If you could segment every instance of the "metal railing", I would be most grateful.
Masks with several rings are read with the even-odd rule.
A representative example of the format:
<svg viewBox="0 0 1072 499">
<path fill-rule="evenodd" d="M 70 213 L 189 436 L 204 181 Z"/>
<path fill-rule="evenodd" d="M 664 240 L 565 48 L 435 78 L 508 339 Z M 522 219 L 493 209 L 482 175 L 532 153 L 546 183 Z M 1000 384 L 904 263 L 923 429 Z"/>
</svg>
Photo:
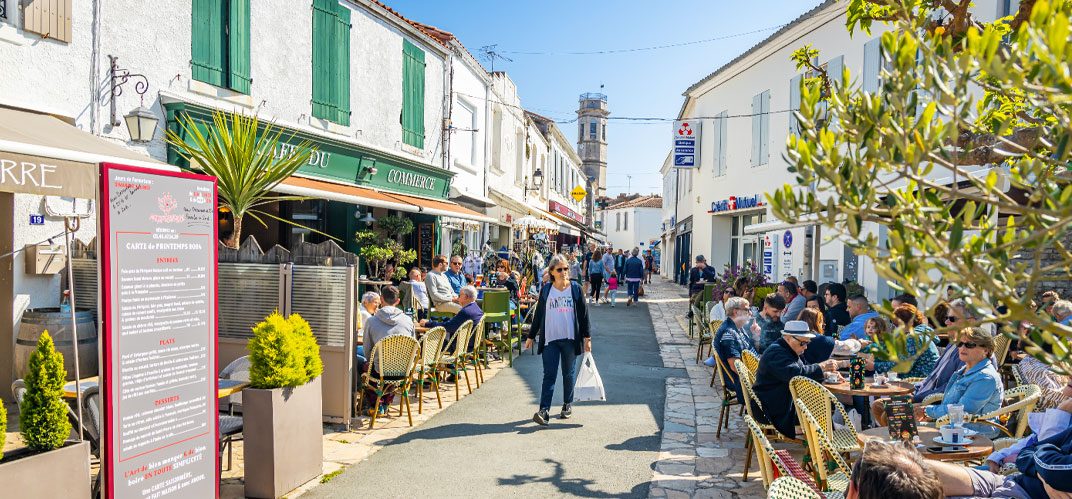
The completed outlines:
<svg viewBox="0 0 1072 499">
<path fill-rule="evenodd" d="M 590 93 L 586 93 L 580 94 L 579 101 L 592 100 L 596 100 L 606 102 L 607 98 L 606 94 L 600 93 Z"/>
</svg>

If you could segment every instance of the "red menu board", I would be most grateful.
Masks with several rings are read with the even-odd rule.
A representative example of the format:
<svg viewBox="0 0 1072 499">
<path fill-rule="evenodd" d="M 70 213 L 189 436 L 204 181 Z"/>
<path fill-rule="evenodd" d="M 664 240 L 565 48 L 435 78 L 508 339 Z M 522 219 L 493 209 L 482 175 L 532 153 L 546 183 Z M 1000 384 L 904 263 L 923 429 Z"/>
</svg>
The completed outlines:
<svg viewBox="0 0 1072 499">
<path fill-rule="evenodd" d="M 214 177 L 106 164 L 102 165 L 100 196 L 103 347 L 102 393 L 103 471 L 106 497 L 125 499 L 218 497 L 216 351 L 217 325 L 216 182 Z"/>
</svg>

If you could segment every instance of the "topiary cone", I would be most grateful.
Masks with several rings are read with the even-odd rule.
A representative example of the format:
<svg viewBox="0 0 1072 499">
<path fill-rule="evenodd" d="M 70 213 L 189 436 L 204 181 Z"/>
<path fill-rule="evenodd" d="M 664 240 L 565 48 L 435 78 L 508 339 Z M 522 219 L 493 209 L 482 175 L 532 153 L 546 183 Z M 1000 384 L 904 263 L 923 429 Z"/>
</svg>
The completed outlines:
<svg viewBox="0 0 1072 499">
<path fill-rule="evenodd" d="M 62 354 L 56 351 L 51 336 L 45 331 L 39 337 L 35 351 L 30 356 L 25 381 L 27 389 L 21 406 L 20 419 L 21 432 L 23 439 L 31 450 L 41 452 L 53 450 L 62 446 L 71 431 L 71 425 L 67 417 L 67 407 L 62 397 L 66 374 L 64 367 Z"/>
</svg>

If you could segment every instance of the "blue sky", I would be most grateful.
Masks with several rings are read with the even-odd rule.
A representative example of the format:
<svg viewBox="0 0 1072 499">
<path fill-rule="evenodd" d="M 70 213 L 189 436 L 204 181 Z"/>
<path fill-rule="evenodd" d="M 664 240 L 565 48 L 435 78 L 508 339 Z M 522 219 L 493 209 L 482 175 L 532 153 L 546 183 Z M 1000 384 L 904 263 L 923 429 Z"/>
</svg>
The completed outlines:
<svg viewBox="0 0 1072 499">
<path fill-rule="evenodd" d="M 517 84 L 523 107 L 558 121 L 574 119 L 579 93 L 599 91 L 603 83 L 612 117 L 675 117 L 683 101 L 683 90 L 774 32 L 775 29 L 715 41 L 670 48 L 594 55 L 566 55 L 562 52 L 584 52 L 641 48 L 723 37 L 781 26 L 818 4 L 819 0 L 784 0 L 660 2 L 629 0 L 601 2 L 570 2 L 550 0 L 540 2 L 472 0 L 468 1 L 384 0 L 386 4 L 406 17 L 453 33 L 477 57 L 482 46 L 497 44 L 497 50 L 512 61 L 496 61 L 495 70 L 505 70 Z M 608 126 L 608 193 L 612 196 L 622 192 L 661 193 L 661 178 L 658 172 L 669 149 L 671 123 L 644 124 L 615 120 Z M 515 52 L 543 52 L 555 55 L 534 55 Z M 575 125 L 569 123 L 562 128 L 575 132 Z"/>
</svg>

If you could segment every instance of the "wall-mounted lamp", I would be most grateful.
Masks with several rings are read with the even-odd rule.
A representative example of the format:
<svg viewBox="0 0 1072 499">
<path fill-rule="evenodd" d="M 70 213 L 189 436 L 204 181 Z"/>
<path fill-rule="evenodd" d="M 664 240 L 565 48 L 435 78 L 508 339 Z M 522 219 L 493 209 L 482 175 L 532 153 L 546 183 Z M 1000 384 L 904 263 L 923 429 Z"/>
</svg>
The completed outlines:
<svg viewBox="0 0 1072 499">
<path fill-rule="evenodd" d="M 354 215 L 356 219 L 360 222 L 364 222 L 367 227 L 371 227 L 377 220 L 371 215 L 371 207 L 362 218 L 360 210 L 356 211 Z"/>
<path fill-rule="evenodd" d="M 140 96 L 141 104 L 124 117 L 132 142 L 147 142 L 153 139 L 159 119 L 148 109 L 144 107 L 144 96 L 148 89 L 148 79 L 142 74 L 132 74 L 129 70 L 118 67 L 118 57 L 109 55 L 111 83 L 110 122 L 114 127 L 122 124 L 117 117 L 117 99 L 122 93 L 122 87 L 130 78 L 141 79 L 135 83 L 135 90 Z"/>
<path fill-rule="evenodd" d="M 361 157 L 356 179 L 358 181 L 367 181 L 372 176 L 378 173 L 378 169 L 376 167 L 376 157 Z"/>
<path fill-rule="evenodd" d="M 538 191 L 541 189 L 543 182 L 543 175 L 541 169 L 537 168 L 532 176 L 532 181 L 533 187 L 526 187 L 526 191 Z"/>
</svg>

